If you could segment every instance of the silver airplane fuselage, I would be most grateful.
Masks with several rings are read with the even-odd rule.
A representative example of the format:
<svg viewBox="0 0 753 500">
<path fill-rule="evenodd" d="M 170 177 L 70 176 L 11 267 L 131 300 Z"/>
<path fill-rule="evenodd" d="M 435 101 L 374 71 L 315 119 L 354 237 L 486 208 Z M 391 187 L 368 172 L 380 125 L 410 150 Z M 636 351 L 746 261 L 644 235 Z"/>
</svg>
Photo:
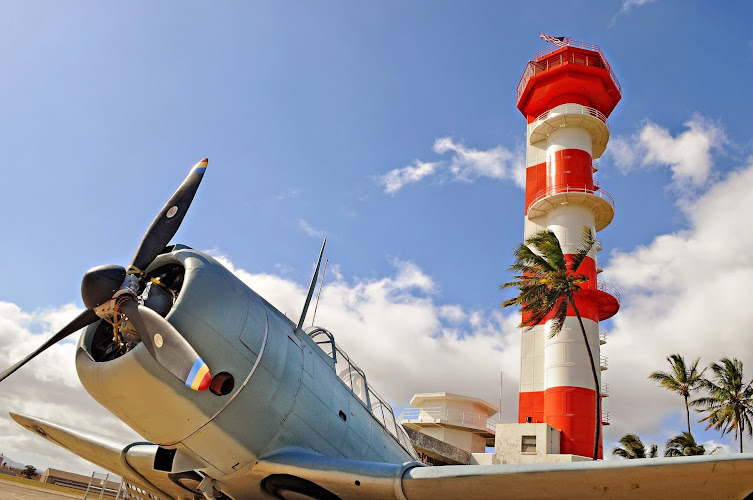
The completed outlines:
<svg viewBox="0 0 753 500">
<path fill-rule="evenodd" d="M 191 390 L 160 366 L 141 344 L 117 357 L 105 355 L 105 348 L 112 339 L 112 327 L 102 320 L 89 326 L 79 340 L 75 364 L 83 386 L 101 404 L 147 440 L 159 446 L 153 468 L 174 474 L 189 471 L 213 482 L 214 487 L 235 499 L 258 497 L 260 476 L 254 467 L 266 458 L 287 450 L 299 450 L 339 458 L 400 465 L 418 458 L 402 428 L 396 425 L 391 410 L 362 377 L 344 376 L 343 371 L 363 373 L 337 349 L 331 335 L 318 337 L 332 341 L 324 348 L 212 257 L 178 244 L 171 252 L 158 256 L 146 271 L 152 276 L 163 275 L 163 283 L 176 297 L 166 317 L 204 359 L 214 375 L 232 381 L 214 392 Z"/>
</svg>

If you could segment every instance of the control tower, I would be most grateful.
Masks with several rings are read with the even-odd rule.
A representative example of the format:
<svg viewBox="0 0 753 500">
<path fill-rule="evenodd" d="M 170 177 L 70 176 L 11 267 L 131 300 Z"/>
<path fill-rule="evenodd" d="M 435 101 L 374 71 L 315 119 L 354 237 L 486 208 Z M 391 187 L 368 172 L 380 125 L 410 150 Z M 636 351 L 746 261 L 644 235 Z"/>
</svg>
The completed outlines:
<svg viewBox="0 0 753 500">
<path fill-rule="evenodd" d="M 614 201 L 593 176 L 598 169 L 598 159 L 605 151 L 610 133 L 607 119 L 621 98 L 621 87 L 599 46 L 563 38 L 538 53 L 527 65 L 517 88 L 517 106 L 527 120 L 526 182 L 524 230 L 525 238 L 548 228 L 557 235 L 566 257 L 580 244 L 584 226 L 596 232 L 608 227 L 614 216 Z M 571 309 L 560 333 L 549 339 L 545 320 L 528 331 L 522 330 L 520 388 L 518 422 L 545 423 L 560 431 L 560 453 L 591 457 L 593 450 L 596 397 L 607 396 L 603 383 L 601 393 L 597 395 L 586 349 L 577 319 Z M 600 345 L 606 342 L 606 335 L 600 331 L 599 322 L 614 316 L 619 308 L 619 294 L 613 286 L 598 279 L 599 267 L 597 257 L 602 242 L 598 242 L 580 268 L 590 279 L 576 297 L 595 362 L 599 363 L 602 371 L 607 369 L 607 358 L 600 355 Z M 601 425 L 609 425 L 608 413 L 602 412 Z M 599 443 L 599 457 L 603 453 Z"/>
</svg>

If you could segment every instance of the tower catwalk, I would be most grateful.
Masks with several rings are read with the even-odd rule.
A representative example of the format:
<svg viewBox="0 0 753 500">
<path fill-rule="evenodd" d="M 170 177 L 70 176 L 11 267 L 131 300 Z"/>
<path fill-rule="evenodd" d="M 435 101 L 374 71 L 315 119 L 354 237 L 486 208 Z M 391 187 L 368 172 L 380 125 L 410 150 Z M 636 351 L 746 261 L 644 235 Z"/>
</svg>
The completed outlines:
<svg viewBox="0 0 753 500">
<path fill-rule="evenodd" d="M 621 98 L 621 87 L 599 46 L 573 41 L 568 38 L 539 52 L 527 65 L 517 89 L 517 107 L 527 119 L 526 189 L 525 194 L 525 238 L 547 228 L 556 234 L 567 258 L 581 242 L 584 226 L 596 232 L 608 227 L 614 216 L 614 204 L 610 195 L 599 186 L 593 175 L 598 169 L 595 160 L 604 153 L 609 137 L 607 118 Z M 549 339 L 547 318 L 529 330 L 522 330 L 519 408 L 519 422 L 544 422 L 561 431 L 560 453 L 591 456 L 593 451 L 596 391 L 586 349 L 577 319 L 571 309 L 560 333 Z M 605 340 L 598 323 L 613 316 L 619 308 L 619 295 L 612 285 L 597 280 L 598 268 L 596 254 L 602 248 L 599 240 L 579 270 L 590 277 L 575 299 L 582 318 L 595 362 L 606 370 L 606 358 L 600 355 L 600 346 Z M 608 424 L 607 413 L 603 412 L 600 424 Z M 599 457 L 603 455 L 599 442 Z"/>
</svg>

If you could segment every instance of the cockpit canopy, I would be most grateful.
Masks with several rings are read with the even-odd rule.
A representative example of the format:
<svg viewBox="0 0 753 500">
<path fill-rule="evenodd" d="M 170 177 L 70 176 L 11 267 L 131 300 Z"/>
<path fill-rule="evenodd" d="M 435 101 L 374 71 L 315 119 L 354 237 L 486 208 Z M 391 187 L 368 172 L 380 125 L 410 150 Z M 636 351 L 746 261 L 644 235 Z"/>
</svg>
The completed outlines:
<svg viewBox="0 0 753 500">
<path fill-rule="evenodd" d="M 358 399 L 372 414 L 375 418 L 409 453 L 414 454 L 410 440 L 402 426 L 396 422 L 392 408 L 368 383 L 364 373 L 340 347 L 335 341 L 333 334 L 324 328 L 313 326 L 306 331 L 309 336 L 326 354 L 332 358 L 335 372 L 340 379 L 354 394 Z"/>
</svg>

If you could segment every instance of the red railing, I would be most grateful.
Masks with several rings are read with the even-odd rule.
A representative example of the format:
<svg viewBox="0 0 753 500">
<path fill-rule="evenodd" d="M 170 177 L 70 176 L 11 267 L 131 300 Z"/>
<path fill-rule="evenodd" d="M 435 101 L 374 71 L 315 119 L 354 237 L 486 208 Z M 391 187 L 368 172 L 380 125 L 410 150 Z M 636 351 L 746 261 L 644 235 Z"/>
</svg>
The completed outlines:
<svg viewBox="0 0 753 500">
<path fill-rule="evenodd" d="M 594 195 L 603 199 L 609 203 L 614 209 L 614 201 L 612 196 L 604 190 L 598 187 L 591 187 L 582 184 L 578 185 L 564 184 L 555 185 L 538 192 L 534 199 L 528 206 L 528 212 L 538 202 L 545 198 L 562 193 L 585 193 Z"/>
<path fill-rule="evenodd" d="M 607 293 L 615 298 L 619 304 L 621 299 L 620 298 L 620 294 L 618 290 L 615 286 L 610 283 L 603 281 L 597 281 L 597 290 Z"/>
<path fill-rule="evenodd" d="M 609 72 L 610 77 L 620 93 L 622 93 L 622 87 L 602 51 L 598 45 L 566 39 L 565 43 L 565 47 L 572 47 L 592 51 L 597 53 L 599 57 L 591 57 L 579 54 L 571 53 L 562 53 L 552 57 L 544 59 L 547 55 L 554 53 L 564 47 L 553 44 L 537 52 L 533 61 L 529 61 L 526 67 L 517 87 L 517 102 L 518 104 L 526 85 L 532 76 L 564 64 L 576 64 L 588 66 L 602 67 Z"/>
</svg>

